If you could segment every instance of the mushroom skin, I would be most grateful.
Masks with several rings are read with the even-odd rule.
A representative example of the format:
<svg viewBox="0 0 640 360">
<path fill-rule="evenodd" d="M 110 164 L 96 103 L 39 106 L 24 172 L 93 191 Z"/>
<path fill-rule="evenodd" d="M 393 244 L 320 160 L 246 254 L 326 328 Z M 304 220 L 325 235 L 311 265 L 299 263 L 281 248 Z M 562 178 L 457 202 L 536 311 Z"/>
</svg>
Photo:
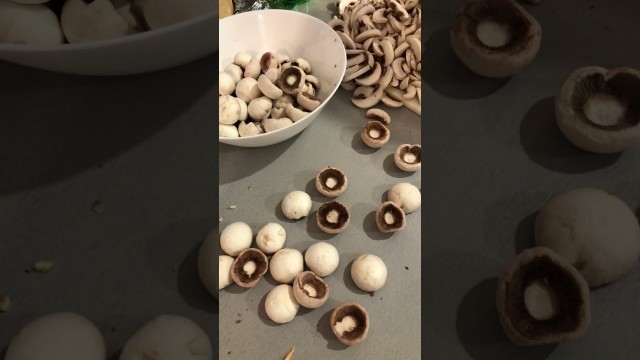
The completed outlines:
<svg viewBox="0 0 640 360">
<path fill-rule="evenodd" d="M 499 277 L 496 296 L 496 304 L 500 323 L 507 337 L 514 343 L 521 346 L 530 346 L 559 343 L 579 338 L 586 332 L 591 319 L 589 287 L 583 277 L 566 259 L 550 249 L 542 247 L 536 247 L 525 250 L 513 259 L 505 268 Z M 526 293 L 542 278 L 544 286 L 548 288 L 548 294 L 540 293 L 533 296 Z M 554 312 L 549 318 L 537 319 L 538 315 L 550 310 L 544 308 L 553 308 Z M 546 297 L 554 297 L 553 301 Z"/>
<path fill-rule="evenodd" d="M 331 275 L 338 267 L 340 258 L 337 249 L 331 244 L 323 241 L 312 244 L 307 250 L 304 255 L 304 259 L 307 266 L 312 272 L 321 277 L 325 277 Z"/>
<path fill-rule="evenodd" d="M 218 79 L 219 87 L 219 95 L 230 95 L 235 91 L 236 83 L 233 78 L 232 75 L 226 72 L 220 72 L 219 75 L 219 81 Z"/>
<path fill-rule="evenodd" d="M 241 107 L 237 100 L 233 96 L 229 95 L 219 96 L 219 123 L 227 125 L 231 125 L 236 123 L 238 121 L 241 114 Z"/>
<path fill-rule="evenodd" d="M 405 214 L 409 214 L 419 209 L 421 205 L 421 193 L 419 189 L 415 186 L 409 183 L 405 182 L 401 182 L 392 186 L 388 191 L 387 197 L 389 201 L 393 202 L 403 210 Z"/>
<path fill-rule="evenodd" d="M 214 2 L 211 0 L 133 0 L 135 6 L 144 19 L 145 23 L 149 29 L 155 29 L 171 25 L 177 23 L 202 15 L 210 13 L 214 10 Z"/>
<path fill-rule="evenodd" d="M 64 43 L 64 36 L 56 14 L 45 5 L 36 4 L 32 5 L 28 5 L 18 4 L 8 0 L 0 0 L 0 43 L 38 45 L 58 45 Z"/>
<path fill-rule="evenodd" d="M 238 256 L 241 252 L 250 247 L 253 239 L 252 229 L 249 225 L 243 222 L 235 222 L 226 226 L 222 231 L 220 235 L 220 247 L 225 253 L 231 256 Z"/>
<path fill-rule="evenodd" d="M 371 254 L 361 254 L 353 262 L 351 266 L 351 276 L 354 282 L 361 290 L 369 292 L 380 290 L 385 285 L 387 278 L 387 268 L 383 260 L 378 256 Z"/>
<path fill-rule="evenodd" d="M 84 0 L 67 0 L 63 7 L 60 21 L 65 37 L 69 43 L 74 43 L 87 42 L 121 37 L 137 32 L 116 10 L 110 0 L 96 0 L 88 3 Z"/>
<path fill-rule="evenodd" d="M 620 278 L 634 267 L 640 258 L 640 225 L 632 209 L 620 199 L 601 190 L 584 188 L 569 191 L 551 198 L 542 208 L 535 219 L 535 245 L 550 248 L 570 262 L 586 280 L 591 287 L 606 285 Z"/>
<path fill-rule="evenodd" d="M 262 120 L 262 125 L 267 133 L 275 131 L 293 124 L 292 120 L 288 118 L 269 118 Z"/>
<path fill-rule="evenodd" d="M 618 68 L 609 70 L 598 66 L 587 66 L 575 70 L 564 82 L 555 98 L 555 115 L 558 126 L 565 137 L 576 146 L 587 151 L 604 154 L 621 152 L 628 148 L 640 145 L 640 71 L 630 68 Z"/>
<path fill-rule="evenodd" d="M 300 305 L 296 299 L 291 285 L 281 284 L 270 290 L 265 299 L 265 312 L 270 319 L 276 323 L 282 324 L 287 323 L 294 319 L 299 309 Z"/>
<path fill-rule="evenodd" d="M 542 35 L 542 31 L 538 21 L 514 0 L 469 0 L 458 13 L 450 32 L 450 38 L 452 49 L 459 59 L 472 71 L 482 76 L 493 78 L 509 77 L 519 72 L 532 61 L 539 51 Z M 505 44 L 500 46 L 489 46 L 481 41 L 477 33 L 478 27 L 485 20 L 504 25 L 508 28 L 509 38 Z"/>
</svg>

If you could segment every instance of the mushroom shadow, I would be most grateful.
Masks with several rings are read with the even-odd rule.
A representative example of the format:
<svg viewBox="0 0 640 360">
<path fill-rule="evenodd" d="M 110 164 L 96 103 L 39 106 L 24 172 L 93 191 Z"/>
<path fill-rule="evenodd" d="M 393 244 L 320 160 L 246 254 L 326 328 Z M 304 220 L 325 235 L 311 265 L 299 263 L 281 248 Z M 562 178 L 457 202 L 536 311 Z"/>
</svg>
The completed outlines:
<svg viewBox="0 0 640 360">
<path fill-rule="evenodd" d="M 538 212 L 534 212 L 521 220 L 517 227 L 515 235 L 515 247 L 516 255 L 527 249 L 535 246 L 535 220 Z"/>
<path fill-rule="evenodd" d="M 110 356 L 109 355 L 108 360 L 119 360 L 120 356 L 122 352 L 121 350 L 118 350 Z"/>
<path fill-rule="evenodd" d="M 449 26 L 436 31 L 426 42 L 424 49 L 424 55 L 427 59 L 424 70 L 426 83 L 433 89 L 440 94 L 448 98 L 465 99 L 475 99 L 487 96 L 497 91 L 509 82 L 509 78 L 496 79 L 483 77 L 474 73 L 465 66 L 456 56 L 451 47 L 450 43 Z"/>
<path fill-rule="evenodd" d="M 328 201 L 326 197 L 319 192 L 316 187 L 316 180 L 314 176 L 311 180 L 309 180 L 305 187 L 305 192 L 309 195 L 312 200 L 313 201 L 321 203 Z"/>
<path fill-rule="evenodd" d="M 280 283 L 274 279 L 269 270 L 263 277 L 264 280 L 274 287 L 279 285 L 282 283 Z"/>
<path fill-rule="evenodd" d="M 322 315 L 318 321 L 317 330 L 323 337 L 327 342 L 327 348 L 333 350 L 343 350 L 348 348 L 349 346 L 342 344 L 337 338 L 333 332 L 331 328 L 331 316 L 333 308 Z"/>
<path fill-rule="evenodd" d="M 380 148 L 374 148 L 370 147 L 364 143 L 361 136 L 359 131 L 353 135 L 352 141 L 352 145 L 351 143 L 353 149 L 360 154 L 366 155 L 370 155 L 380 150 Z"/>
<path fill-rule="evenodd" d="M 482 281 L 473 287 L 463 298 L 458 307 L 456 321 L 456 331 L 459 339 L 468 354 L 476 360 L 511 359 L 537 360 L 545 359 L 553 352 L 557 345 L 550 345 L 531 347 L 522 347 L 514 344 L 506 336 L 500 324 L 496 307 L 496 291 L 498 278 L 494 277 Z"/>
<path fill-rule="evenodd" d="M 205 311 L 205 312 L 219 314 L 218 303 L 211 301 L 213 297 L 205 288 L 200 279 L 198 267 L 198 255 L 201 244 L 199 244 L 191 250 L 180 265 L 178 271 L 176 279 L 178 290 L 182 298 L 193 308 Z"/>
<path fill-rule="evenodd" d="M 2 350 L 1 352 L 0 350 L 0 359 L 5 359 L 6 355 L 6 354 L 8 350 L 9 345 L 5 346 Z"/>
<path fill-rule="evenodd" d="M 295 223 L 299 221 L 300 219 L 298 220 L 290 219 L 286 217 L 282 211 L 282 204 L 283 200 L 280 200 L 277 204 L 274 210 L 277 219 L 282 222 L 291 223 Z M 285 198 L 283 197 L 287 194 L 283 194 L 280 198 Z"/>
<path fill-rule="evenodd" d="M 416 173 L 414 172 L 409 172 L 399 169 L 395 163 L 394 156 L 393 153 L 384 158 L 383 164 L 383 168 L 386 173 L 391 176 L 397 178 L 406 178 Z"/>
<path fill-rule="evenodd" d="M 611 165 L 619 159 L 622 153 L 612 154 L 598 154 L 585 151 L 575 146 L 565 138 L 559 129 L 555 120 L 554 97 L 547 97 L 534 104 L 525 115 L 520 126 L 520 140 L 522 147 L 530 159 L 536 163 L 550 170 L 564 173 L 577 174 L 601 169 Z"/>
<path fill-rule="evenodd" d="M 263 295 L 259 303 L 258 308 L 258 315 L 261 321 L 268 326 L 273 327 L 278 327 L 282 325 L 287 325 L 285 324 L 279 324 L 271 320 L 268 316 L 266 312 L 265 307 L 266 298 L 269 294 L 269 292 L 268 292 L 264 295 Z"/>
<path fill-rule="evenodd" d="M 351 271 L 352 265 L 355 260 L 355 259 L 351 261 L 350 261 L 345 268 L 343 275 L 343 281 L 346 287 L 351 291 L 356 294 L 366 295 L 370 295 L 370 292 L 365 291 L 358 288 L 356 284 L 354 282 L 351 276 Z"/>
<path fill-rule="evenodd" d="M 333 238 L 338 234 L 332 234 L 326 233 L 319 228 L 316 221 L 317 211 L 313 211 L 308 217 L 307 224 L 307 233 L 313 238 L 317 240 L 328 240 Z"/>
<path fill-rule="evenodd" d="M 214 66 L 215 56 L 209 56 L 203 59 L 186 65 L 163 71 L 145 74 L 115 77 L 99 77 L 62 74 L 39 70 L 3 62 L 1 68 L 3 82 L 12 86 L 3 86 L 0 90 L 0 107 L 4 109 L 0 129 L 0 168 L 5 169 L 0 175 L 0 194 L 9 194 L 29 190 L 66 179 L 89 169 L 96 169 L 105 163 L 148 139 L 187 112 L 198 102 L 203 107 L 201 116 L 191 116 L 195 122 L 189 125 L 195 131 L 201 133 L 210 126 L 209 119 L 214 116 L 213 91 L 217 75 L 210 70 Z M 207 152 L 215 150 L 215 140 L 211 131 L 211 146 L 206 146 L 201 150 Z"/>
<path fill-rule="evenodd" d="M 374 240 L 386 240 L 392 238 L 395 232 L 385 233 L 379 230 L 376 224 L 376 211 L 372 211 L 365 216 L 363 220 L 363 228 L 368 237 Z"/>
</svg>

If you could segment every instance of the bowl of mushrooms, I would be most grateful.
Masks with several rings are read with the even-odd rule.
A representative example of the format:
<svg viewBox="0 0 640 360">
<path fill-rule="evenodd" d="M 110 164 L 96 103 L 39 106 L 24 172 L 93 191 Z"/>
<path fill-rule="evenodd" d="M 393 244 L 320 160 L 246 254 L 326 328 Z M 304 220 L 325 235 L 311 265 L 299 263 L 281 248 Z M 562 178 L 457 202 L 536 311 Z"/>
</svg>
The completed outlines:
<svg viewBox="0 0 640 360">
<path fill-rule="evenodd" d="M 40 69 L 71 74 L 108 76 L 137 74 L 167 69 L 190 62 L 214 53 L 217 49 L 217 37 L 213 35 L 217 24 L 218 10 L 214 8 L 214 0 L 0 0 L 0 59 Z"/>
<path fill-rule="evenodd" d="M 238 14 L 220 20 L 219 63 L 219 142 L 244 147 L 258 147 L 272 145 L 288 139 L 300 133 L 314 121 L 339 87 L 346 68 L 346 52 L 343 44 L 336 32 L 320 19 L 298 12 L 287 10 L 262 10 Z"/>
</svg>

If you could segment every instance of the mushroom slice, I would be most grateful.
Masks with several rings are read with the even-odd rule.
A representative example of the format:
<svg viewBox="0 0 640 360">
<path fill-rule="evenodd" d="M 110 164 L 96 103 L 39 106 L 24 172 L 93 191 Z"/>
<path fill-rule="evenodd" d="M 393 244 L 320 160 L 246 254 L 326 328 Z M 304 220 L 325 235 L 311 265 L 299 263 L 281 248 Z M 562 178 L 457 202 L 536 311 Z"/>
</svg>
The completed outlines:
<svg viewBox="0 0 640 360">
<path fill-rule="evenodd" d="M 412 52 L 414 55 L 417 62 L 421 62 L 421 42 L 419 38 L 417 37 L 412 36 L 412 37 L 407 38 L 407 42 L 411 48 Z"/>
<path fill-rule="evenodd" d="M 272 132 L 290 125 L 294 123 L 290 120 L 292 119 L 286 118 L 280 118 L 276 119 L 272 118 L 266 118 L 268 119 L 264 119 L 261 123 L 263 128 L 264 128 L 265 132 Z"/>
<path fill-rule="evenodd" d="M 337 31 L 338 36 L 342 41 L 346 49 L 356 49 L 356 44 L 354 41 L 350 36 L 343 32 L 339 31 L 338 33 Z"/>
<path fill-rule="evenodd" d="M 318 226 L 324 233 L 335 234 L 342 232 L 350 224 L 350 215 L 348 210 L 342 203 L 335 201 L 327 202 L 321 205 L 317 211 L 316 216 L 316 221 Z"/>
<path fill-rule="evenodd" d="M 363 127 L 361 133 L 361 137 L 367 146 L 374 148 L 380 148 L 389 141 L 390 135 L 390 130 L 380 121 L 373 120 L 367 122 Z"/>
<path fill-rule="evenodd" d="M 401 56 L 410 46 L 407 42 L 401 42 L 399 46 L 394 50 L 394 54 L 395 58 L 397 58 Z"/>
<path fill-rule="evenodd" d="M 251 100 L 248 106 L 248 114 L 253 120 L 260 121 L 269 117 L 272 107 L 272 100 L 265 96 L 264 96 Z"/>
<path fill-rule="evenodd" d="M 394 161 L 397 167 L 402 170 L 408 172 L 415 172 L 421 168 L 421 145 L 417 144 L 415 145 L 405 144 L 401 144 L 397 149 L 394 154 Z"/>
<path fill-rule="evenodd" d="M 409 85 L 406 90 L 405 94 L 402 95 L 402 98 L 405 99 L 411 99 L 415 97 L 417 93 L 417 89 L 413 86 Z"/>
<path fill-rule="evenodd" d="M 379 24 L 385 24 L 389 21 L 388 20 L 384 14 L 385 10 L 384 8 L 380 8 L 375 10 L 373 14 L 371 16 L 372 22 Z"/>
<path fill-rule="evenodd" d="M 255 286 L 263 275 L 267 272 L 268 266 L 268 260 L 265 254 L 257 248 L 250 248 L 241 252 L 234 261 L 231 271 L 231 275 L 235 283 L 242 287 L 247 288 Z"/>
<path fill-rule="evenodd" d="M 246 67 L 244 73 L 245 78 L 252 78 L 257 79 L 261 73 L 261 67 L 260 60 L 257 58 L 253 58 L 250 62 Z"/>
<path fill-rule="evenodd" d="M 296 122 L 302 119 L 308 115 L 309 115 L 309 112 L 306 112 L 293 106 L 293 104 L 289 104 L 285 106 L 285 111 L 288 117 L 294 122 Z"/>
<path fill-rule="evenodd" d="M 320 277 L 311 271 L 304 271 L 296 276 L 292 284 L 294 297 L 295 297 L 299 304 L 307 308 L 313 309 L 318 308 L 326 303 L 329 297 L 329 288 L 326 282 Z"/>
<path fill-rule="evenodd" d="M 355 345 L 363 341 L 367 336 L 369 328 L 369 317 L 367 311 L 359 304 L 352 302 L 348 302 L 340 305 L 334 309 L 331 315 L 331 329 L 340 342 L 346 345 Z"/>
<path fill-rule="evenodd" d="M 263 73 L 265 73 L 270 69 L 276 69 L 280 67 L 280 63 L 274 54 L 270 52 L 265 52 L 261 57 L 259 63 L 260 61 L 260 66 Z"/>
<path fill-rule="evenodd" d="M 500 322 L 507 336 L 517 345 L 528 346 L 558 343 L 578 338 L 584 334 L 590 322 L 590 300 L 589 287 L 578 271 L 564 258 L 548 248 L 537 247 L 523 251 L 505 268 L 498 281 L 496 302 Z"/>
<path fill-rule="evenodd" d="M 240 105 L 236 98 L 230 95 L 219 96 L 219 123 L 224 124 L 230 125 L 235 124 L 239 120 L 241 109 Z"/>
<path fill-rule="evenodd" d="M 368 39 L 378 37 L 381 35 L 380 30 L 376 28 L 374 28 L 361 33 L 357 35 L 354 39 L 356 43 L 361 43 Z"/>
<path fill-rule="evenodd" d="M 256 124 L 252 122 L 247 123 L 243 121 L 239 124 L 238 128 L 238 132 L 240 136 L 240 137 L 244 137 L 256 135 L 260 134 L 261 132 L 258 126 L 254 125 Z"/>
<path fill-rule="evenodd" d="M 240 112 L 238 120 L 240 121 L 244 121 L 247 119 L 248 115 L 248 108 L 247 103 L 245 103 L 242 99 L 238 98 L 235 98 L 237 101 L 240 107 Z"/>
<path fill-rule="evenodd" d="M 347 61 L 346 65 L 348 69 L 356 65 L 358 65 L 366 61 L 368 59 L 367 58 L 363 50 L 363 52 L 356 54 L 347 56 Z"/>
<path fill-rule="evenodd" d="M 375 84 L 380 78 L 382 73 L 382 69 L 379 63 L 375 62 L 372 69 L 365 73 L 361 76 L 355 79 L 355 83 L 359 85 L 371 86 Z"/>
<path fill-rule="evenodd" d="M 371 118 L 375 120 L 379 121 L 385 124 L 390 124 L 391 120 L 389 114 L 385 111 L 381 109 L 377 108 L 371 108 L 373 109 L 369 109 L 366 113 L 367 118 Z"/>
<path fill-rule="evenodd" d="M 381 204 L 376 211 L 375 221 L 378 228 L 381 232 L 388 233 L 400 231 L 404 229 L 406 217 L 405 213 L 402 208 L 397 205 L 392 201 L 388 201 Z"/>
<path fill-rule="evenodd" d="M 350 82 L 342 82 L 341 85 L 342 88 L 348 91 L 352 91 L 356 89 L 356 84 L 352 81 L 348 81 Z"/>
<path fill-rule="evenodd" d="M 354 92 L 352 99 L 352 103 L 357 106 L 361 108 L 370 108 L 376 105 L 382 98 L 384 94 L 384 89 L 378 85 L 374 90 L 373 93 L 367 96 L 362 95 L 358 95 Z"/>
<path fill-rule="evenodd" d="M 575 70 L 565 81 L 556 97 L 555 106 L 556 121 L 561 131 L 568 140 L 578 147 L 588 151 L 599 153 L 614 153 L 623 151 L 628 148 L 640 145 L 640 71 L 629 68 L 619 68 L 610 70 L 600 67 L 590 66 Z"/>
<path fill-rule="evenodd" d="M 450 36 L 452 48 L 459 59 L 472 71 L 482 76 L 494 78 L 506 77 L 514 75 L 531 62 L 536 55 L 540 46 L 542 33 L 539 23 L 523 8 L 514 0 L 470 0 L 460 11 L 452 27 Z M 417 55 L 421 52 L 413 52 Z"/>
<path fill-rule="evenodd" d="M 319 81 L 315 76 L 308 74 L 306 74 L 305 77 L 305 81 L 306 83 L 310 83 L 315 87 L 313 88 L 318 89 L 320 84 L 319 85 Z"/>
<path fill-rule="evenodd" d="M 390 66 L 395 58 L 394 47 L 391 41 L 387 38 L 383 39 L 385 40 L 380 41 L 380 46 L 382 49 L 384 56 L 384 61 L 383 65 L 386 66 Z"/>
<path fill-rule="evenodd" d="M 393 108 L 398 108 L 403 106 L 405 104 L 401 101 L 398 101 L 393 99 L 387 95 L 387 93 L 385 93 L 385 94 L 382 98 L 381 101 L 386 105 Z"/>
<path fill-rule="evenodd" d="M 337 168 L 331 167 L 326 167 L 318 172 L 316 176 L 315 184 L 318 191 L 322 194 L 329 197 L 336 197 L 343 193 L 346 189 L 348 182 L 346 175 L 343 171 Z"/>
<path fill-rule="evenodd" d="M 264 74 L 261 74 L 258 79 L 258 86 L 261 92 L 267 97 L 271 99 L 275 100 L 279 98 L 283 95 L 283 91 L 279 88 Z"/>
<path fill-rule="evenodd" d="M 305 80 L 305 72 L 301 68 L 292 65 L 281 72 L 281 73 L 278 79 L 278 84 L 282 90 L 286 93 L 291 95 L 295 95 L 304 88 Z"/>
<path fill-rule="evenodd" d="M 405 64 L 405 59 L 401 57 L 399 57 L 394 60 L 391 65 L 395 76 L 398 80 L 402 80 L 407 76 L 407 72 L 403 69 L 403 65 Z"/>
<path fill-rule="evenodd" d="M 280 68 L 269 68 L 264 74 L 271 82 L 275 84 L 276 83 L 280 73 Z"/>
<path fill-rule="evenodd" d="M 350 75 L 345 75 L 342 81 L 345 82 L 353 80 L 359 77 L 368 72 L 371 68 L 371 66 L 367 65 L 363 65 L 365 66 L 360 66 L 357 71 L 354 72 L 349 74 Z M 360 65 L 355 65 L 358 66 Z"/>
<path fill-rule="evenodd" d="M 344 21 L 336 16 L 335 16 L 327 23 L 334 31 L 339 32 L 344 32 L 347 27 Z"/>
<path fill-rule="evenodd" d="M 313 111 L 319 107 L 321 103 L 319 99 L 316 97 L 308 93 L 300 91 L 297 96 L 296 99 L 299 105 L 304 109 L 310 112 Z M 306 113 L 303 115 L 306 116 Z"/>
</svg>

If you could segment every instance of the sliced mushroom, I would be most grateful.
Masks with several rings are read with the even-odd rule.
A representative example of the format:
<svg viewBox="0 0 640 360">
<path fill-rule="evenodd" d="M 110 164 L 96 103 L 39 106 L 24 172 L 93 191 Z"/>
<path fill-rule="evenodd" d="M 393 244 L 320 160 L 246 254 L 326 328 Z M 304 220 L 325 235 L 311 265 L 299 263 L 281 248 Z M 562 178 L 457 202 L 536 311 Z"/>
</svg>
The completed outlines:
<svg viewBox="0 0 640 360">
<path fill-rule="evenodd" d="M 291 66 L 282 71 L 278 79 L 278 84 L 285 94 L 295 95 L 304 88 L 305 80 L 305 72 L 300 68 L 296 66 Z"/>
<path fill-rule="evenodd" d="M 279 88 L 264 74 L 261 74 L 258 79 L 258 86 L 261 92 L 267 97 L 274 100 L 279 99 L 283 95 L 283 91 Z"/>
<path fill-rule="evenodd" d="M 293 104 L 294 100 L 294 99 L 291 95 L 287 94 L 283 94 L 283 96 L 282 96 L 273 102 L 274 107 L 283 108 L 283 109 L 289 104 Z"/>
<path fill-rule="evenodd" d="M 318 191 L 322 194 L 329 197 L 336 197 L 342 194 L 346 189 L 348 182 L 346 175 L 342 170 L 332 167 L 326 167 L 318 172 L 316 176 L 315 184 Z"/>
<path fill-rule="evenodd" d="M 289 104 L 285 106 L 285 111 L 288 117 L 294 122 L 296 122 L 302 119 L 308 115 L 309 115 L 309 112 L 306 112 L 297 108 L 292 105 L 294 104 Z"/>
<path fill-rule="evenodd" d="M 378 228 L 381 232 L 388 233 L 400 231 L 404 229 L 406 216 L 404 211 L 397 205 L 394 202 L 388 201 L 381 204 L 376 211 L 375 221 Z"/>
<path fill-rule="evenodd" d="M 316 222 L 318 226 L 324 233 L 335 234 L 342 232 L 350 224 L 350 215 L 348 210 L 342 203 L 335 201 L 327 202 L 321 205 L 317 211 L 316 216 Z"/>
<path fill-rule="evenodd" d="M 361 76 L 355 79 L 355 83 L 359 85 L 371 86 L 375 84 L 380 78 L 382 73 L 382 69 L 379 63 L 375 63 L 372 69 L 365 73 Z"/>
<path fill-rule="evenodd" d="M 353 72 L 348 75 L 344 75 L 343 82 L 347 82 L 355 79 L 359 77 L 368 72 L 371 68 L 368 64 L 363 65 L 362 64 L 358 65 L 354 65 L 358 67 L 356 71 Z"/>
<path fill-rule="evenodd" d="M 248 108 L 247 103 L 245 103 L 242 99 L 238 98 L 236 98 L 237 101 L 240 107 L 240 114 L 238 120 L 241 121 L 245 121 L 248 117 Z"/>
<path fill-rule="evenodd" d="M 292 120 L 288 118 L 280 118 L 276 119 L 272 118 L 266 118 L 268 119 L 264 119 L 261 123 L 266 133 L 275 131 L 279 129 L 284 128 L 288 126 L 293 124 Z"/>
<path fill-rule="evenodd" d="M 384 90 L 381 86 L 377 85 L 374 89 L 373 93 L 367 96 L 354 94 L 352 97 L 352 103 L 360 108 L 370 108 L 376 105 L 383 98 L 384 94 Z"/>
<path fill-rule="evenodd" d="M 525 250 L 512 260 L 502 273 L 498 282 L 496 302 L 500 322 L 507 336 L 516 344 L 523 346 L 529 346 L 558 343 L 578 338 L 584 334 L 590 322 L 590 299 L 589 288 L 583 277 L 567 260 L 548 248 L 538 247 Z"/>
<path fill-rule="evenodd" d="M 361 137 L 367 146 L 374 148 L 380 148 L 389 141 L 390 135 L 390 130 L 380 121 L 373 120 L 367 122 L 364 126 L 361 132 Z"/>
<path fill-rule="evenodd" d="M 311 271 L 304 271 L 296 276 L 292 284 L 294 296 L 300 305 L 310 309 L 318 308 L 326 303 L 329 297 L 329 288 L 326 282 L 320 277 Z"/>
<path fill-rule="evenodd" d="M 232 266 L 231 275 L 235 283 L 242 287 L 247 288 L 255 286 L 267 271 L 268 267 L 268 261 L 266 255 L 258 249 L 254 248 L 250 248 L 241 252 L 235 260 Z"/>
<path fill-rule="evenodd" d="M 391 120 L 389 114 L 385 111 L 381 109 L 377 108 L 371 108 L 373 109 L 369 109 L 366 113 L 367 118 L 371 118 L 371 119 L 379 121 L 385 124 L 390 124 Z"/>
<path fill-rule="evenodd" d="M 331 315 L 331 327 L 333 332 L 340 342 L 346 345 L 355 345 L 361 342 L 366 338 L 369 328 L 369 317 L 367 312 L 360 304 L 349 302 L 340 305 L 334 309 Z"/>
<path fill-rule="evenodd" d="M 261 133 L 259 126 L 256 126 L 256 124 L 252 122 L 247 123 L 243 121 L 239 124 L 238 128 L 238 132 L 240 136 L 241 137 L 245 137 L 250 136 L 257 135 Z"/>
<path fill-rule="evenodd" d="M 300 91 L 297 96 L 296 99 L 299 105 L 304 109 L 310 112 L 315 110 L 316 109 L 320 106 L 321 102 L 318 98 L 306 92 L 305 92 Z"/>
<path fill-rule="evenodd" d="M 404 171 L 411 172 L 415 172 L 421 168 L 421 145 L 401 144 L 397 149 L 394 154 L 394 161 L 397 167 Z"/>
</svg>

